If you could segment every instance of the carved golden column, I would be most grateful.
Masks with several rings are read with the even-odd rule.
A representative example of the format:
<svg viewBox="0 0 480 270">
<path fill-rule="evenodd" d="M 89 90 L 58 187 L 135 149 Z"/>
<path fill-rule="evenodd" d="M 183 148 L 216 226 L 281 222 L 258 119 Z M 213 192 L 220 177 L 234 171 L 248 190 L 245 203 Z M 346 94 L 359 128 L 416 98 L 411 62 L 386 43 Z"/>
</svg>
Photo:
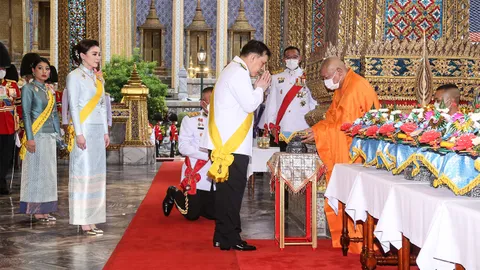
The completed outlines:
<svg viewBox="0 0 480 270">
<path fill-rule="evenodd" d="M 57 69 L 58 71 L 59 85 L 59 89 L 65 89 L 65 81 L 67 76 L 69 72 L 70 54 L 70 48 L 69 39 L 70 41 L 69 32 L 69 27 L 68 16 L 69 12 L 68 7 L 68 1 L 58 1 L 58 61 L 58 65 Z"/>
<path fill-rule="evenodd" d="M 147 98 L 150 90 L 143 84 L 137 72 L 136 64 L 134 64 L 130 79 L 127 84 L 122 88 L 121 92 L 123 96 L 123 101 L 130 111 L 130 116 L 127 122 L 126 129 L 126 136 L 124 145 L 135 146 L 147 146 L 151 145 L 147 131 L 148 124 Z"/>
<path fill-rule="evenodd" d="M 100 22 L 99 21 L 99 0 L 86 0 L 86 15 L 87 19 L 86 30 L 86 38 L 89 39 L 93 39 L 98 41 L 100 37 L 99 36 L 100 29 L 99 26 Z"/>
</svg>

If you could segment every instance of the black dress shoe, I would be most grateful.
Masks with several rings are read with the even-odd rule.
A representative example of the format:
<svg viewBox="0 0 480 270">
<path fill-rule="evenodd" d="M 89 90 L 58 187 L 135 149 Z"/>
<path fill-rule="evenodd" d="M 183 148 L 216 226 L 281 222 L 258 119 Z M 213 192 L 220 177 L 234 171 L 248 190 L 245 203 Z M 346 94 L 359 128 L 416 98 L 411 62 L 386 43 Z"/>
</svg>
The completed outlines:
<svg viewBox="0 0 480 270">
<path fill-rule="evenodd" d="M 163 212 L 165 216 L 169 216 L 174 205 L 174 197 L 177 190 L 178 189 L 174 186 L 170 186 L 167 190 L 166 195 L 163 201 L 162 206 Z"/>
<path fill-rule="evenodd" d="M 213 247 L 217 248 L 220 247 L 220 242 L 216 241 L 213 242 Z M 242 241 L 243 246 L 244 245 L 248 245 L 246 241 Z"/>
<path fill-rule="evenodd" d="M 252 245 L 244 244 L 243 242 L 240 244 L 238 244 L 231 247 L 232 248 L 235 250 L 242 251 L 255 251 L 256 249 L 256 247 Z"/>
</svg>

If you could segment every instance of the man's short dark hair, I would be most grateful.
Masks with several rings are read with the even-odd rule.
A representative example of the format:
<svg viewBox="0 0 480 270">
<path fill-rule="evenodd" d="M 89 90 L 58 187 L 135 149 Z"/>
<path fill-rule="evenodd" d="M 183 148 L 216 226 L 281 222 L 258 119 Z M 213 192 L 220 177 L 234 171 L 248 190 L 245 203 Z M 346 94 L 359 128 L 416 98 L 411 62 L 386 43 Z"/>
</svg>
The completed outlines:
<svg viewBox="0 0 480 270">
<path fill-rule="evenodd" d="M 271 55 L 271 53 L 269 49 L 263 42 L 255 40 L 251 40 L 245 45 L 244 45 L 241 51 L 240 56 L 246 56 L 252 53 L 254 53 L 262 56 L 262 55 L 266 54 L 269 58 Z"/>
<path fill-rule="evenodd" d="M 442 91 L 450 89 L 459 89 L 457 85 L 455 84 L 445 84 L 440 86 L 435 90 L 438 91 Z"/>
<path fill-rule="evenodd" d="M 288 46 L 288 47 L 284 49 L 283 54 L 285 57 L 285 53 L 290 50 L 296 50 L 300 56 L 301 53 L 299 48 L 294 46 Z"/>
<path fill-rule="evenodd" d="M 202 95 L 206 93 L 211 92 L 213 91 L 214 87 L 210 87 L 212 86 L 204 88 L 201 92 Z"/>
</svg>

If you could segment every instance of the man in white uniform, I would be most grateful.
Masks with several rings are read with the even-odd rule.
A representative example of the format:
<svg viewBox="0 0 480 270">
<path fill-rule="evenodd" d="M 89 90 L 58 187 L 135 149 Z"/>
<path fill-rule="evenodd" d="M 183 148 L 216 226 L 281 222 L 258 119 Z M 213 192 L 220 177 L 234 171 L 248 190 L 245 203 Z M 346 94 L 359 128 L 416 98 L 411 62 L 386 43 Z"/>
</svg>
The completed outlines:
<svg viewBox="0 0 480 270">
<path fill-rule="evenodd" d="M 312 97 L 311 93 L 305 82 L 306 78 L 304 72 L 299 66 L 302 59 L 299 48 L 291 46 L 285 49 L 283 60 L 285 62 L 286 68 L 284 72 L 272 76 L 272 83 L 270 89 L 270 93 L 267 99 L 266 109 L 267 111 L 266 121 L 275 138 L 275 142 L 280 145 L 280 151 L 285 151 L 287 144 L 283 139 L 288 138 L 292 133 L 310 128 L 305 120 L 304 116 L 316 107 L 317 103 Z"/>
<path fill-rule="evenodd" d="M 182 190 L 178 190 L 174 185 L 168 188 L 166 197 L 163 202 L 163 209 L 165 216 L 169 215 L 174 204 L 183 216 L 189 220 L 196 220 L 201 216 L 210 219 L 214 219 L 214 194 L 215 186 L 212 180 L 206 175 L 211 165 L 209 160 L 207 151 L 203 151 L 199 148 L 201 139 L 207 131 L 207 116 L 208 112 L 205 108 L 203 111 L 193 112 L 184 117 L 181 124 L 179 138 L 179 152 L 186 158 L 182 168 L 182 174 L 180 182 Z M 213 87 L 207 87 L 202 92 L 202 101 L 208 105 Z"/>
<path fill-rule="evenodd" d="M 214 246 L 226 250 L 234 249 L 244 251 L 256 250 L 256 246 L 248 245 L 240 236 L 241 229 L 240 210 L 247 179 L 247 169 L 252 152 L 253 134 L 253 113 L 263 101 L 264 91 L 269 87 L 271 80 L 270 72 L 264 71 L 252 88 L 251 77 L 259 77 L 270 55 L 270 51 L 266 45 L 259 41 L 251 40 L 242 48 L 240 57 L 236 56 L 224 69 L 217 80 L 211 101 L 208 123 L 209 127 L 208 137 L 205 141 L 206 146 L 211 154 L 212 165 L 208 173 L 216 181 L 215 208 L 216 225 L 214 235 Z"/>
</svg>

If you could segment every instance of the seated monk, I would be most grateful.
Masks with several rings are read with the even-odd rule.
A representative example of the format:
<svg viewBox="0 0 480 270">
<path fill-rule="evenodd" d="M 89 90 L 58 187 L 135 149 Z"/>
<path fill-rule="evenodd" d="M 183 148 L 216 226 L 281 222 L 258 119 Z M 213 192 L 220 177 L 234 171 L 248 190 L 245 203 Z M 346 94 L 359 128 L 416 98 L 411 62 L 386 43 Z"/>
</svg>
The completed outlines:
<svg viewBox="0 0 480 270">
<path fill-rule="evenodd" d="M 446 84 L 437 88 L 434 97 L 434 104 L 437 109 L 445 109 L 443 108 L 449 109 L 448 114 L 453 115 L 458 112 L 460 99 L 460 91 L 458 87 L 454 84 Z M 441 108 L 442 102 L 445 107 Z"/>
<path fill-rule="evenodd" d="M 351 123 L 358 118 L 362 116 L 374 106 L 379 109 L 379 102 L 375 91 L 366 79 L 357 74 L 346 66 L 338 57 L 329 57 L 324 60 L 320 68 L 320 74 L 323 79 L 326 88 L 335 91 L 333 97 L 332 103 L 326 113 L 324 120 L 320 121 L 311 128 L 306 130 L 307 135 L 304 136 L 304 142 L 315 142 L 318 154 L 323 162 L 327 167 L 327 186 L 331 175 L 334 165 L 338 163 L 350 163 L 349 151 L 352 141 L 352 137 L 348 136 L 340 130 L 341 125 L 347 122 Z M 339 212 L 337 216 L 332 208 L 325 202 L 325 209 L 330 231 L 332 237 L 333 247 L 341 247 L 340 240 L 342 225 L 342 209 L 339 208 Z M 355 230 L 352 222 L 350 218 L 348 222 L 349 237 L 362 237 L 362 228 L 358 223 Z M 355 253 L 360 253 L 361 249 L 361 243 L 350 243 L 350 252 Z"/>
</svg>

